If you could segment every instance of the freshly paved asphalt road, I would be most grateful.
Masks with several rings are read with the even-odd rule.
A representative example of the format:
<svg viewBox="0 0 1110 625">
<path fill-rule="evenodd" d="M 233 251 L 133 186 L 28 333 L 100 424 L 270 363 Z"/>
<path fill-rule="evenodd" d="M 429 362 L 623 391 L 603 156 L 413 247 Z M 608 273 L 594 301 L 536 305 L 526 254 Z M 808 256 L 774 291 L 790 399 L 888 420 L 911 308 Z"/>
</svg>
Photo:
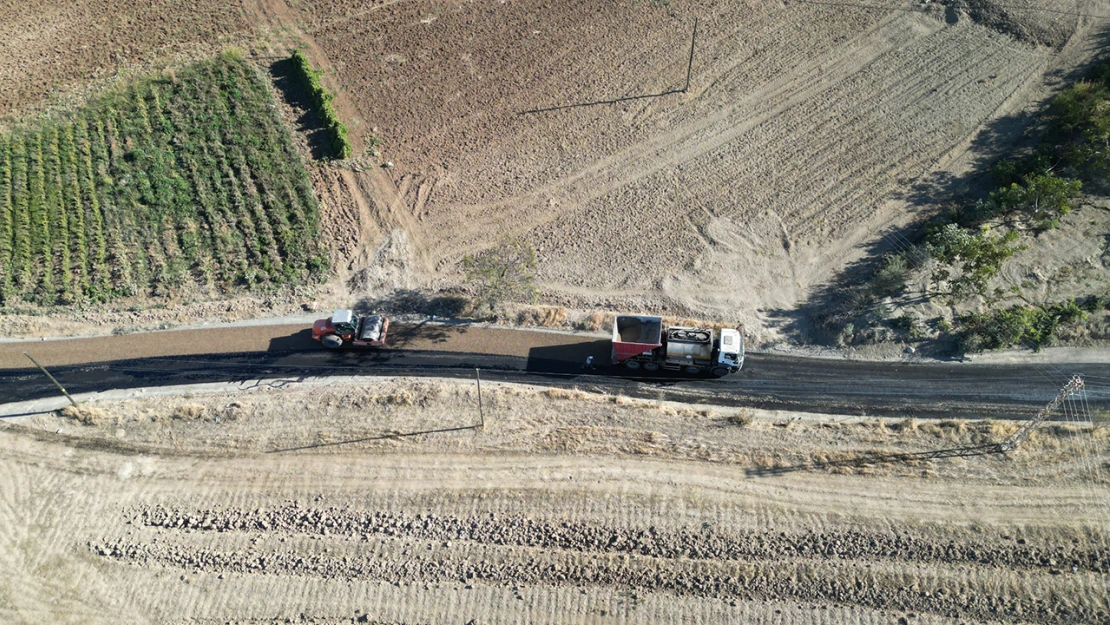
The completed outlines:
<svg viewBox="0 0 1110 625">
<path fill-rule="evenodd" d="M 579 368 L 588 354 L 601 364 L 609 361 L 609 341 L 567 334 L 432 324 L 396 325 L 390 330 L 389 350 L 329 352 L 313 341 L 304 325 L 256 326 L 173 331 L 58 341 L 0 343 L 0 404 L 56 396 L 57 390 L 22 354 L 27 351 L 51 371 L 71 393 L 211 382 L 254 382 L 262 384 L 320 376 L 410 375 L 469 378 L 480 367 L 484 379 L 581 388 L 648 398 L 710 404 L 855 415 L 991 418 L 1026 418 L 1036 413 L 1074 373 L 1088 379 L 1087 402 L 1093 410 L 1110 410 L 1110 364 L 995 364 L 865 362 L 750 353 L 742 372 L 720 379 L 629 372 L 600 365 L 595 372 Z"/>
</svg>

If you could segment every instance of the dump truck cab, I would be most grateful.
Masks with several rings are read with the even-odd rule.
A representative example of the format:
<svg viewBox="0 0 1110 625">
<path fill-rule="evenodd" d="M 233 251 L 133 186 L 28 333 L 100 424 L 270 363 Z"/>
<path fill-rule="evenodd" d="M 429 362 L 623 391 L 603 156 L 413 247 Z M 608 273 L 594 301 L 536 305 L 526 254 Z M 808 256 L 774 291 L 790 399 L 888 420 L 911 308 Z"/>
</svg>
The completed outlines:
<svg viewBox="0 0 1110 625">
<path fill-rule="evenodd" d="M 326 347 L 335 349 L 346 345 L 358 347 L 382 347 L 385 343 L 389 322 L 388 318 L 378 315 L 357 315 L 351 310 L 335 310 L 330 318 L 317 320 L 313 325 L 312 334 L 313 339 L 320 342 Z"/>
<path fill-rule="evenodd" d="M 716 366 L 729 369 L 729 373 L 736 372 L 742 368 L 744 360 L 744 347 L 742 338 L 738 330 L 730 328 L 724 328 L 720 330 L 720 336 Z"/>
</svg>

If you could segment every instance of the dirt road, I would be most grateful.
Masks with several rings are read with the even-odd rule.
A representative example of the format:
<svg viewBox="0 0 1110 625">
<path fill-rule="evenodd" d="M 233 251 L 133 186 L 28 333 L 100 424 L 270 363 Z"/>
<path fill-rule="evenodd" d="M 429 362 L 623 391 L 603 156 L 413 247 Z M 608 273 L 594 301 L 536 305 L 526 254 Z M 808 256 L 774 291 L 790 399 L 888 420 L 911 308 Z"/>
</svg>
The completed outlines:
<svg viewBox="0 0 1110 625">
<path fill-rule="evenodd" d="M 55 396 L 57 391 L 22 355 L 27 350 L 74 393 L 191 383 L 286 379 L 334 375 L 396 375 L 472 377 L 478 367 L 488 379 L 540 382 L 555 386 L 608 389 L 632 396 L 690 402 L 856 415 L 1016 418 L 1031 417 L 1074 374 L 1093 376 L 1088 392 L 1092 407 L 1101 411 L 1110 408 L 1110 389 L 1100 382 L 1110 378 L 1110 365 L 1093 363 L 1001 365 L 865 362 L 750 353 L 742 372 L 719 379 L 692 378 L 663 373 L 630 375 L 623 370 L 584 371 L 579 367 L 590 354 L 600 363 L 608 362 L 610 347 L 605 339 L 567 334 L 437 324 L 395 325 L 390 341 L 391 350 L 331 353 L 312 341 L 305 326 L 265 326 L 175 331 L 60 341 L 0 343 L 0 393 L 9 403 Z"/>
</svg>

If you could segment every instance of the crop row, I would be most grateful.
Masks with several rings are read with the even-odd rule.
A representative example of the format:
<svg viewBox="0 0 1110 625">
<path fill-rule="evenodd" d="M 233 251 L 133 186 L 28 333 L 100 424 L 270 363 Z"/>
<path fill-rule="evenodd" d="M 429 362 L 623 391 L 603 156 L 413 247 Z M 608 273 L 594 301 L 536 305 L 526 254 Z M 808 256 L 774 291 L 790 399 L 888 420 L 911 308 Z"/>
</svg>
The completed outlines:
<svg viewBox="0 0 1110 625">
<path fill-rule="evenodd" d="M 0 135 L 0 305 L 20 300 L 44 304 L 96 302 L 137 295 L 163 296 L 191 288 L 215 293 L 235 288 L 305 281 L 326 268 L 317 243 L 318 210 L 304 166 L 276 112 L 268 84 L 254 67 L 236 55 L 227 55 L 195 65 L 170 78 L 151 78 L 105 97 L 67 119 Z"/>
<path fill-rule="evenodd" d="M 316 113 L 322 118 L 324 126 L 327 132 L 334 157 L 341 159 L 351 157 L 352 150 L 348 137 L 348 130 L 346 126 L 339 118 L 331 103 L 334 98 L 333 94 L 324 87 L 320 80 L 320 72 L 312 68 L 307 58 L 300 50 L 295 50 L 291 58 L 295 72 L 309 94 Z"/>
</svg>

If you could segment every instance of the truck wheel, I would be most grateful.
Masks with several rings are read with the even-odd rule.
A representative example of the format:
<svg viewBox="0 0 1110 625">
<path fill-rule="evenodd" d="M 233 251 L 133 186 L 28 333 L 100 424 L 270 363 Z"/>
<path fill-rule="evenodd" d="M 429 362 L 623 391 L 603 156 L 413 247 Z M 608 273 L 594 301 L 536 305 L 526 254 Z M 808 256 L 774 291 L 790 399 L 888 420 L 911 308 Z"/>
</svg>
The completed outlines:
<svg viewBox="0 0 1110 625">
<path fill-rule="evenodd" d="M 330 334 L 322 337 L 321 342 L 326 348 L 335 349 L 340 348 L 343 344 L 343 340 L 338 336 L 334 334 Z"/>
<path fill-rule="evenodd" d="M 651 362 L 642 364 L 645 371 L 657 371 L 660 369 L 660 365 L 658 363 Z"/>
<path fill-rule="evenodd" d="M 640 369 L 641 363 L 637 361 L 633 360 L 629 360 L 624 363 L 625 367 L 629 369 L 634 370 Z"/>
<path fill-rule="evenodd" d="M 687 374 L 698 374 L 702 371 L 699 367 L 693 366 L 688 366 L 684 369 Z"/>
<path fill-rule="evenodd" d="M 711 374 L 717 377 L 722 377 L 728 374 L 731 371 L 727 368 L 723 367 L 716 367 L 711 370 Z"/>
</svg>

